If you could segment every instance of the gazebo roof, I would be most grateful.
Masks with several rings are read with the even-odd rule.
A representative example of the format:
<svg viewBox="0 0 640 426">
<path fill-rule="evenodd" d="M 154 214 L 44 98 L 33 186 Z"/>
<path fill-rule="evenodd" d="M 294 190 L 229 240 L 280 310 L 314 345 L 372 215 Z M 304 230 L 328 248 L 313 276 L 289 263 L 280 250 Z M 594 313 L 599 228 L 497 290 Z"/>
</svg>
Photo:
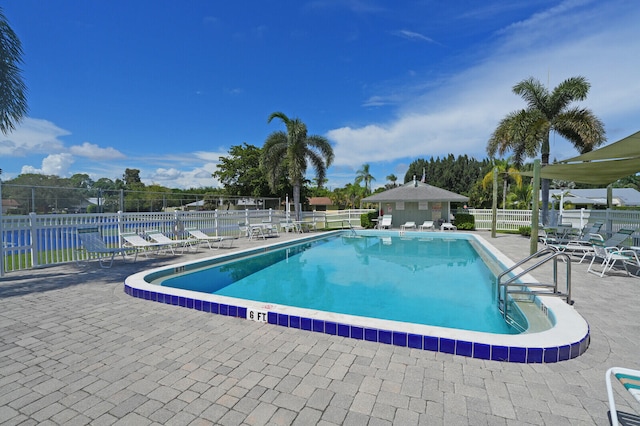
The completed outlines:
<svg viewBox="0 0 640 426">
<path fill-rule="evenodd" d="M 362 200 L 364 202 L 396 202 L 400 201 L 409 202 L 432 201 L 433 202 L 468 202 L 468 197 L 431 185 L 417 181 L 411 181 L 401 186 L 379 193 L 367 197 Z"/>
</svg>

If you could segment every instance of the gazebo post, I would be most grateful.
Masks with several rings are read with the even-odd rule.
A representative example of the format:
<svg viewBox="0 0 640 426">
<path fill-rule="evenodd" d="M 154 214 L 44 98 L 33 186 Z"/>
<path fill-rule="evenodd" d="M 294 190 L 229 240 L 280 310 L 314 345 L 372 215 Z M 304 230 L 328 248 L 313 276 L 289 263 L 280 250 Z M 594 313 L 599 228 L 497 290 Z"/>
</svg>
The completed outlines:
<svg viewBox="0 0 640 426">
<path fill-rule="evenodd" d="M 540 159 L 534 160 L 533 178 L 532 201 L 532 220 L 530 238 L 530 255 L 532 255 L 538 251 L 538 239 L 539 231 L 538 227 L 539 223 L 539 206 L 540 174 Z"/>
<path fill-rule="evenodd" d="M 492 211 L 491 237 L 496 239 L 497 217 L 497 179 L 498 171 L 497 167 L 494 167 L 493 172 L 493 188 Z"/>
</svg>

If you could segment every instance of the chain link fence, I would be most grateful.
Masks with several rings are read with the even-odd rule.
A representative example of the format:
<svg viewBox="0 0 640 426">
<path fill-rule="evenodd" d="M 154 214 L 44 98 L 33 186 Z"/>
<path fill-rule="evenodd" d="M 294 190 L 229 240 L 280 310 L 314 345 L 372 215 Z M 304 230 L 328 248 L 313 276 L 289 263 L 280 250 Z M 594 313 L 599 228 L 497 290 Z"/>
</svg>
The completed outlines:
<svg viewBox="0 0 640 426">
<path fill-rule="evenodd" d="M 208 193 L 164 192 L 125 190 L 86 189 L 82 188 L 68 188 L 56 186 L 35 186 L 0 183 L 0 191 L 2 195 L 2 214 L 7 215 L 22 215 L 31 213 L 44 214 L 85 213 L 115 213 L 119 211 L 126 212 L 162 212 L 180 210 L 184 211 L 203 210 L 239 210 L 280 209 L 282 198 L 238 196 L 231 196 Z"/>
</svg>

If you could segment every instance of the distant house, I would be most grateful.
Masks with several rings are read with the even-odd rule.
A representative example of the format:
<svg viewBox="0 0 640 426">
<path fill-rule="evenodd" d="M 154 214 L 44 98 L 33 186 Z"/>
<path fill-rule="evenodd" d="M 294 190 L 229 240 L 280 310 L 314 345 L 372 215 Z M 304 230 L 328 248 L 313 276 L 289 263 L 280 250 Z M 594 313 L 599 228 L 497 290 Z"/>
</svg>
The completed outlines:
<svg viewBox="0 0 640 426">
<path fill-rule="evenodd" d="M 2 202 L 2 214 L 5 214 L 10 213 L 18 209 L 20 205 L 16 200 L 10 199 L 3 199 Z"/>
<path fill-rule="evenodd" d="M 559 201 L 561 192 L 565 193 L 566 202 L 570 202 L 578 207 L 583 207 L 590 208 L 595 205 L 601 205 L 606 206 L 607 202 L 607 188 L 598 188 L 594 189 L 570 189 L 566 190 L 550 189 L 550 196 Z M 612 202 L 613 206 L 640 206 L 640 191 L 633 188 L 612 188 Z M 572 202 L 570 198 L 575 197 L 581 202 Z"/>
<path fill-rule="evenodd" d="M 309 200 L 309 206 L 313 209 L 311 210 L 320 211 L 326 211 L 329 206 L 333 205 L 333 203 L 329 197 L 310 197 Z"/>
</svg>

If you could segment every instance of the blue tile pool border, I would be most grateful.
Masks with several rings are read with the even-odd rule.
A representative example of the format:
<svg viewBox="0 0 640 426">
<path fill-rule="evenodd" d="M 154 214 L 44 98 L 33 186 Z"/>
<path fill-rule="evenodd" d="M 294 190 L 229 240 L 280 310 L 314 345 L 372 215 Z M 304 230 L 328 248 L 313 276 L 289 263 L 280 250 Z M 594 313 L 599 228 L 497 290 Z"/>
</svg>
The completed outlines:
<svg viewBox="0 0 640 426">
<path fill-rule="evenodd" d="M 302 315 L 290 315 L 265 308 L 261 310 L 266 313 L 263 322 L 273 325 L 341 337 L 367 341 L 407 348 L 438 352 L 486 360 L 520 363 L 553 363 L 576 358 L 586 351 L 590 343 L 590 331 L 587 323 L 585 335 L 576 341 L 558 346 L 534 347 L 511 346 L 476 342 L 460 339 L 456 339 L 412 333 L 400 330 L 380 329 L 373 327 L 306 317 Z M 165 287 L 153 286 L 154 290 L 137 288 L 124 282 L 124 292 L 131 297 L 182 307 L 208 313 L 251 320 L 247 315 L 255 308 L 229 303 L 223 303 L 155 291 L 155 288 L 171 290 Z M 147 281 L 178 271 L 184 271 L 204 265 L 217 263 L 221 260 L 212 258 L 171 268 L 162 268 L 144 275 L 145 287 L 152 285 Z M 224 261 L 276 249 L 292 243 L 276 244 L 242 252 L 237 252 L 224 256 Z M 325 238 L 332 233 L 328 233 L 316 238 Z M 538 300 L 540 307 L 546 309 Z"/>
<path fill-rule="evenodd" d="M 423 335 L 385 329 L 379 329 L 297 316 L 268 311 L 266 322 L 273 325 L 304 330 L 319 333 L 409 348 L 439 352 L 480 359 L 520 363 L 553 363 L 578 357 L 586 351 L 590 343 L 590 332 L 586 334 L 583 339 L 563 346 L 541 347 L 522 347 L 485 344 L 434 336 Z M 125 284 L 124 291 L 127 295 L 137 298 L 225 316 L 246 319 L 250 307 L 204 301 L 196 299 L 139 289 Z"/>
</svg>

